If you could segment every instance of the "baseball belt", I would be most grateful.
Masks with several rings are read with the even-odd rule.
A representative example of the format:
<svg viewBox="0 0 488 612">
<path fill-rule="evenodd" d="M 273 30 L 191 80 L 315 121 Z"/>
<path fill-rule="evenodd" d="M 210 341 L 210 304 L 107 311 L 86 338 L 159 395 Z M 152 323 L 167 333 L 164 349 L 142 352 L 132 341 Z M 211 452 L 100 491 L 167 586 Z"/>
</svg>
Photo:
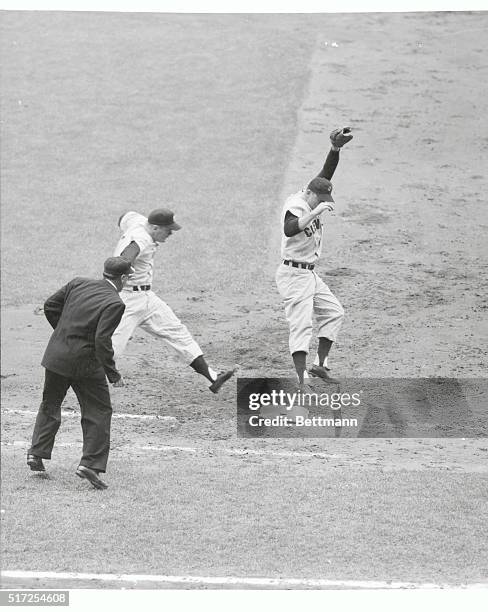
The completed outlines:
<svg viewBox="0 0 488 612">
<path fill-rule="evenodd" d="M 142 285 L 140 286 L 131 286 L 132 290 L 133 291 L 137 292 L 138 291 L 147 291 L 151 290 L 151 285 Z"/>
<path fill-rule="evenodd" d="M 300 268 L 309 270 L 313 270 L 315 266 L 314 264 L 310 264 L 292 261 L 290 260 L 283 260 L 283 264 L 297 268 Z"/>
</svg>

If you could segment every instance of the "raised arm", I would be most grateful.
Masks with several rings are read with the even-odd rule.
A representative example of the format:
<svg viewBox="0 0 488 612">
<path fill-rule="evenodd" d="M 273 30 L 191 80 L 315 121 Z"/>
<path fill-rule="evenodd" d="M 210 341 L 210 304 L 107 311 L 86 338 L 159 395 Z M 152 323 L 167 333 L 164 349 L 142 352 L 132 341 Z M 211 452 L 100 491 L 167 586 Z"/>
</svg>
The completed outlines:
<svg viewBox="0 0 488 612">
<path fill-rule="evenodd" d="M 323 209 L 315 210 L 309 215 L 300 219 L 289 211 L 287 211 L 285 215 L 283 231 L 287 237 L 291 237 L 302 231 L 308 224 L 325 210 L 325 208 Z M 317 176 L 331 180 L 339 161 L 339 152 L 340 148 L 333 145 L 330 149 L 322 169 Z"/>
<path fill-rule="evenodd" d="M 331 147 L 328 154 L 322 169 L 318 174 L 317 177 L 321 177 L 330 180 L 333 176 L 337 166 L 339 162 L 339 148 Z"/>
<path fill-rule="evenodd" d="M 331 180 L 332 176 L 333 176 L 339 161 L 339 152 L 342 147 L 353 138 L 350 127 L 345 127 L 340 130 L 339 128 L 332 131 L 330 135 L 331 147 L 326 159 L 323 167 L 317 176 Z"/>
<path fill-rule="evenodd" d="M 350 127 L 345 127 L 333 130 L 330 135 L 331 147 L 323 166 L 317 177 L 325 178 L 330 181 L 333 176 L 339 161 L 339 152 L 342 147 L 353 138 Z M 318 210 L 316 209 L 309 215 L 300 219 L 289 211 L 286 212 L 283 229 L 286 236 L 289 237 L 296 235 L 301 231 L 315 218 L 321 214 L 325 210 L 330 210 L 331 207 L 324 206 Z"/>
</svg>

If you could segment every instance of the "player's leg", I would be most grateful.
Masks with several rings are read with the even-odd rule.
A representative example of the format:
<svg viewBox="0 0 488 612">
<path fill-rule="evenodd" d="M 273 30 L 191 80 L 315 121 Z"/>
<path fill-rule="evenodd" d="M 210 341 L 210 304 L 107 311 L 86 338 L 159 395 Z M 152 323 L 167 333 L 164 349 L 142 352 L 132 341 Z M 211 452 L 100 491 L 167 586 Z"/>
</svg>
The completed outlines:
<svg viewBox="0 0 488 612">
<path fill-rule="evenodd" d="M 125 305 L 125 311 L 119 324 L 112 336 L 112 344 L 114 352 L 115 363 L 122 356 L 129 341 L 136 329 L 147 314 L 147 300 L 145 294 L 141 292 L 131 292 L 123 290 L 120 295 Z"/>
<path fill-rule="evenodd" d="M 162 339 L 176 351 L 182 361 L 190 366 L 194 371 L 203 376 L 211 383 L 209 388 L 216 393 L 220 388 L 233 374 L 235 370 L 229 370 L 218 373 L 209 366 L 198 343 L 194 340 L 187 328 L 164 301 L 151 292 L 148 296 L 149 302 L 148 315 L 141 323 L 141 328 L 153 335 Z"/>
<path fill-rule="evenodd" d="M 306 370 L 306 362 L 308 353 L 304 351 L 296 351 L 292 353 L 292 357 L 294 365 L 296 371 L 299 384 L 304 384 L 304 378 Z"/>
<path fill-rule="evenodd" d="M 316 287 L 316 292 L 314 298 L 314 312 L 316 316 L 319 328 L 318 331 L 318 337 L 319 343 L 317 353 L 311 373 L 322 378 L 328 382 L 338 382 L 334 379 L 332 379 L 328 373 L 328 358 L 332 345 L 336 341 L 344 316 L 344 310 L 339 301 L 319 276 L 315 275 L 317 280 Z"/>
<path fill-rule="evenodd" d="M 331 348 L 333 343 L 333 341 L 328 338 L 324 337 L 318 337 L 318 345 L 317 354 L 314 364 L 328 368 L 327 359 Z"/>
<path fill-rule="evenodd" d="M 315 282 L 312 271 L 288 267 L 281 265 L 278 269 L 276 276 L 277 287 L 284 301 L 285 315 L 289 325 L 289 347 L 300 384 L 303 384 L 306 373 L 306 361 L 312 336 L 313 299 L 315 287 Z"/>
<path fill-rule="evenodd" d="M 61 422 L 61 406 L 71 382 L 65 377 L 46 369 L 44 386 L 42 399 L 37 416 L 33 433 L 31 446 L 28 452 L 27 462 L 33 471 L 44 471 L 44 467 L 42 463 L 42 459 L 51 459 L 51 455 L 55 440 L 56 435 Z"/>
<path fill-rule="evenodd" d="M 175 350 L 183 362 L 189 365 L 194 362 L 197 358 L 203 356 L 203 352 L 198 344 L 193 338 L 185 325 L 179 319 L 168 305 L 152 292 L 147 295 L 148 301 L 148 307 L 146 316 L 140 325 L 143 330 L 163 340 Z"/>
<path fill-rule="evenodd" d="M 192 369 L 199 374 L 203 376 L 212 383 L 216 377 L 216 373 L 209 366 L 202 354 L 197 357 L 189 364 Z"/>
</svg>

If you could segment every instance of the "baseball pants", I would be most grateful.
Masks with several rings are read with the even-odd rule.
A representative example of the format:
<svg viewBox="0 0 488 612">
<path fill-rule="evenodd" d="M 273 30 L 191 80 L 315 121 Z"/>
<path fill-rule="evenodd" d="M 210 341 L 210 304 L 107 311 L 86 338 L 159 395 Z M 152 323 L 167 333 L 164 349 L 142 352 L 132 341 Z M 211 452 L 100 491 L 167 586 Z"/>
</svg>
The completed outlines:
<svg viewBox="0 0 488 612">
<path fill-rule="evenodd" d="M 281 264 L 276 272 L 276 282 L 278 290 L 284 301 L 285 313 L 289 326 L 289 348 L 291 354 L 300 351 L 308 353 L 313 334 L 313 315 L 315 314 L 318 325 L 318 338 L 323 337 L 335 342 L 345 314 L 339 301 L 320 277 L 313 271 L 300 268 L 296 268 Z"/>
<path fill-rule="evenodd" d="M 124 289 L 120 294 L 126 308 L 120 323 L 112 337 L 112 344 L 116 361 L 123 353 L 130 338 L 138 327 L 156 337 L 160 338 L 173 348 L 184 362 L 189 365 L 198 357 L 204 353 L 192 337 L 185 325 L 180 321 L 169 306 L 152 291 L 144 291 L 136 292 Z"/>
<path fill-rule="evenodd" d="M 83 450 L 80 465 L 105 472 L 108 459 L 110 444 L 110 433 L 112 410 L 108 385 L 102 368 L 92 376 L 78 379 L 70 379 L 46 369 L 42 401 L 37 416 L 32 439 L 32 443 L 29 453 L 45 459 L 50 459 L 56 435 L 61 423 L 61 405 L 70 386 L 77 396 L 81 411 L 81 424 L 83 435 Z"/>
</svg>

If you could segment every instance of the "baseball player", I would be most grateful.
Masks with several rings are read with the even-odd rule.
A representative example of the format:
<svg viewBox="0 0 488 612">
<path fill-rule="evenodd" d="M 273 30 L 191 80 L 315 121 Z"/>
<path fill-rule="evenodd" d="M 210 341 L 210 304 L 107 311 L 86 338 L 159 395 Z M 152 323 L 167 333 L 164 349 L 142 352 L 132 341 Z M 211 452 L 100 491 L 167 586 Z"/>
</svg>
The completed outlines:
<svg viewBox="0 0 488 612">
<path fill-rule="evenodd" d="M 330 136 L 332 146 L 321 171 L 304 189 L 288 198 L 283 207 L 281 219 L 282 234 L 281 255 L 282 260 L 276 274 L 277 289 L 284 300 L 286 318 L 289 324 L 289 346 L 300 386 L 304 386 L 304 379 L 309 378 L 306 362 L 312 335 L 312 318 L 314 313 L 318 323 L 318 349 L 314 364 L 309 373 L 329 383 L 339 382 L 330 376 L 327 359 L 332 345 L 336 339 L 344 317 L 343 308 L 329 288 L 313 269 L 321 256 L 325 213 L 333 211 L 332 185 L 330 181 L 338 164 L 340 148 L 352 139 L 351 128 L 335 129 Z"/>
<path fill-rule="evenodd" d="M 140 327 L 145 331 L 162 339 L 174 349 L 182 360 L 211 383 L 209 389 L 216 394 L 222 386 L 233 374 L 234 369 L 218 373 L 208 365 L 199 346 L 169 306 L 152 291 L 154 257 L 159 245 L 167 240 L 173 233 L 182 227 L 174 221 L 174 214 L 170 209 L 155 209 L 146 217 L 134 211 L 127 212 L 119 218 L 119 227 L 122 235 L 114 251 L 114 256 L 121 256 L 129 260 L 135 269 L 121 295 L 126 307 L 121 321 L 113 336 L 112 340 L 116 359 L 120 357 L 136 328 Z"/>
</svg>

